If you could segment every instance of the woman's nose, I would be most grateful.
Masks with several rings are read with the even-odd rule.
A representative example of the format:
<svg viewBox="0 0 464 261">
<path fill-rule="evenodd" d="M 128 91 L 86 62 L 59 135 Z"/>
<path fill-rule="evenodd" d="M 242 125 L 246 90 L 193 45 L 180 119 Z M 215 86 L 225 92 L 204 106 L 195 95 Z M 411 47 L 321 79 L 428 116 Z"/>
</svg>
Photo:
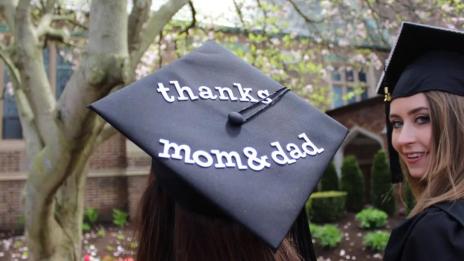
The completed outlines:
<svg viewBox="0 0 464 261">
<path fill-rule="evenodd" d="M 399 144 L 408 144 L 412 143 L 416 141 L 416 132 L 413 127 L 408 124 L 404 124 L 400 131 L 398 135 L 398 139 L 397 140 Z"/>
</svg>

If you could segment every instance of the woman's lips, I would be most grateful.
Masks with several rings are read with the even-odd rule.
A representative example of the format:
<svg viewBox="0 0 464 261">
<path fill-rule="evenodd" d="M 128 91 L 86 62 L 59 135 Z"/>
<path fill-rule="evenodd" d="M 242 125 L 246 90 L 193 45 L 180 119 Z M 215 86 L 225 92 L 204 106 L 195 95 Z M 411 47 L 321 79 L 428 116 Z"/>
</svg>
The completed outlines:
<svg viewBox="0 0 464 261">
<path fill-rule="evenodd" d="M 425 157 L 426 153 L 424 152 L 411 152 L 409 153 L 403 153 L 403 157 L 407 164 L 414 164 L 416 163 Z"/>
</svg>

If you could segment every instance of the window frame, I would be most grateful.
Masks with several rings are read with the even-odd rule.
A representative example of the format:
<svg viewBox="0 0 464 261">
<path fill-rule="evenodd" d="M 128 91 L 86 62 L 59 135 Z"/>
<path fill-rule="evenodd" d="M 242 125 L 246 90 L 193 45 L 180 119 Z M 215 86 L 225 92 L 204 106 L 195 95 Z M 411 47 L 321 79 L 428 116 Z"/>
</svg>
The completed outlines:
<svg viewBox="0 0 464 261">
<path fill-rule="evenodd" d="M 58 64 L 57 66 L 58 58 L 56 42 L 49 42 L 47 46 L 48 48 L 48 63 L 47 74 L 49 81 L 52 93 L 56 93 L 56 86 Z M 13 140 L 16 141 L 24 141 L 24 136 L 20 139 L 4 139 L 3 137 L 4 133 L 3 133 L 4 103 L 4 99 L 0 99 L 0 142 L 9 142 Z M 5 80 L 4 75 L 6 69 L 4 63 L 0 61 L 0 94 L 3 95 L 6 87 L 4 81 Z"/>
<path fill-rule="evenodd" d="M 367 66 L 359 69 L 353 66 L 345 64 L 332 64 L 333 69 L 328 76 L 328 80 L 332 97 L 331 109 L 334 109 L 364 100 L 362 97 L 364 92 L 358 95 L 354 96 L 354 101 L 345 100 L 343 97 L 348 93 L 348 89 L 357 87 L 362 86 L 367 92 L 366 100 L 375 95 L 375 72 L 373 66 Z M 335 105 L 333 87 L 338 86 L 342 89 L 342 105 Z M 347 81 L 347 70 L 350 69 L 353 71 L 353 81 Z M 366 76 L 366 81 L 359 81 L 359 73 L 363 70 Z M 333 74 L 337 72 L 340 76 L 340 80 L 334 80 Z"/>
</svg>

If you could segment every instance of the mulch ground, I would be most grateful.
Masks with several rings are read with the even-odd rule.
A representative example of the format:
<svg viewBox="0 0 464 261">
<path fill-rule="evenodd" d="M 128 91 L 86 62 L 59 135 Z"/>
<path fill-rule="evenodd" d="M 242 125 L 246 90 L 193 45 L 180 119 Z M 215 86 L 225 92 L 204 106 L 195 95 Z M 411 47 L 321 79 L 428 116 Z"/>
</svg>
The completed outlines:
<svg viewBox="0 0 464 261">
<path fill-rule="evenodd" d="M 122 229 L 112 226 L 99 226 L 89 233 L 84 233 L 82 243 L 82 254 L 83 260 L 88 261 L 132 261 L 137 247 L 134 237 L 133 230 L 129 227 Z M 20 235 L 19 231 L 0 231 L 0 261 L 14 261 L 27 260 L 29 256 L 24 236 Z"/>
<path fill-rule="evenodd" d="M 383 260 L 383 253 L 374 252 L 364 247 L 362 243 L 363 237 L 370 230 L 364 230 L 358 227 L 358 223 L 355 219 L 355 214 L 351 213 L 347 213 L 336 225 L 342 230 L 343 237 L 340 245 L 333 249 L 325 249 L 315 246 L 316 255 L 318 256 L 318 261 L 327 261 L 362 260 L 360 261 L 369 260 Z M 389 219 L 386 227 L 381 230 L 390 231 L 405 219 L 401 217 L 395 217 Z"/>
<path fill-rule="evenodd" d="M 121 229 L 111 226 L 102 227 L 95 228 L 92 232 L 84 234 L 83 243 L 83 256 L 87 255 L 93 258 L 87 260 L 116 261 L 125 261 L 134 256 L 137 245 L 135 242 L 133 233 L 130 228 Z M 383 255 L 369 250 L 362 246 L 362 238 L 368 231 L 360 229 L 354 216 L 356 214 L 348 213 L 336 224 L 343 231 L 343 238 L 339 246 L 333 249 L 325 249 L 315 246 L 315 250 L 318 257 L 318 261 L 370 260 L 382 260 Z M 0 261 L 27 260 L 28 256 L 28 251 L 23 236 L 18 236 L 18 232 L 10 232 L 0 231 Z M 404 218 L 398 217 L 388 219 L 388 223 L 384 230 L 389 231 L 400 223 Z"/>
</svg>

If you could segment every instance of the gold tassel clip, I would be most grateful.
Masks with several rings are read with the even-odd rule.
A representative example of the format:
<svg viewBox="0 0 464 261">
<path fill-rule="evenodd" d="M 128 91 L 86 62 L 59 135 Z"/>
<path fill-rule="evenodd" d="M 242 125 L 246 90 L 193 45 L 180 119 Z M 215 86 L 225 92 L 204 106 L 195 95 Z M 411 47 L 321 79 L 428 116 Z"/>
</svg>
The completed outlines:
<svg viewBox="0 0 464 261">
<path fill-rule="evenodd" d="M 392 99 L 391 95 L 388 90 L 388 87 L 384 87 L 384 102 L 390 102 Z"/>
</svg>

